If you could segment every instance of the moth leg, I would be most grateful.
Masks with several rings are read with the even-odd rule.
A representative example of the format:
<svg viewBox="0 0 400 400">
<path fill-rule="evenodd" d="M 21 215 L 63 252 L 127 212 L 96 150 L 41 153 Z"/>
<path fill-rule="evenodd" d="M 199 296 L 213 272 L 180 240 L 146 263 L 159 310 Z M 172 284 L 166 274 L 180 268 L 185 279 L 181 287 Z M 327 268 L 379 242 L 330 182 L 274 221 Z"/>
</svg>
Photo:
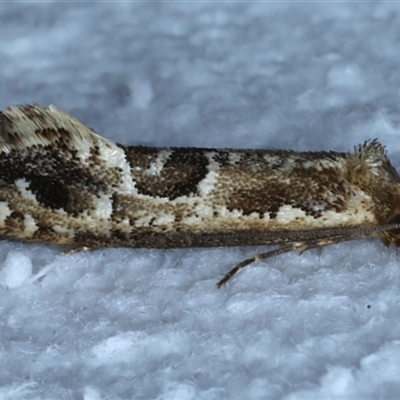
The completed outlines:
<svg viewBox="0 0 400 400">
<path fill-rule="evenodd" d="M 224 278 L 219 281 L 216 286 L 219 288 L 223 285 L 229 280 L 241 269 L 252 263 L 281 254 L 294 250 L 300 247 L 302 252 L 305 244 L 296 242 L 297 243 L 292 243 L 281 246 L 275 249 L 262 254 L 258 254 L 235 265 L 224 277 Z"/>
<path fill-rule="evenodd" d="M 275 249 L 265 253 L 258 254 L 237 264 L 215 285 L 219 288 L 223 285 L 229 280 L 241 269 L 252 263 L 295 250 L 297 250 L 300 255 L 304 252 L 313 248 L 322 247 L 328 245 L 345 241 L 351 239 L 345 235 L 338 235 L 330 237 L 310 241 L 300 242 L 295 242 L 287 244 L 282 245 Z"/>
</svg>

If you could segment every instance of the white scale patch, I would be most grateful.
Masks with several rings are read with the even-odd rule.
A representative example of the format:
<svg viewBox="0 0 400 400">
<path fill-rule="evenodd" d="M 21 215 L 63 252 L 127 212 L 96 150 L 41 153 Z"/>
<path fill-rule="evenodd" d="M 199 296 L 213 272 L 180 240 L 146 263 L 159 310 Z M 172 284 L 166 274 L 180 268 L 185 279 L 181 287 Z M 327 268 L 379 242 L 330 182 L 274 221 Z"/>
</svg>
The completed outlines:
<svg viewBox="0 0 400 400">
<path fill-rule="evenodd" d="M 195 206 L 195 211 L 197 215 L 201 218 L 208 218 L 212 217 L 215 210 L 215 208 L 208 206 L 204 204 L 200 204 L 200 205 Z"/>
<path fill-rule="evenodd" d="M 124 150 L 115 145 L 102 140 L 98 142 L 99 150 L 101 157 L 105 161 L 108 168 L 123 168 L 126 164 L 126 160 Z"/>
<path fill-rule="evenodd" d="M 74 229 L 56 224 L 52 227 L 53 231 L 64 236 L 69 238 L 73 238 L 74 234 Z"/>
<path fill-rule="evenodd" d="M 198 185 L 199 196 L 205 198 L 207 198 L 210 194 L 215 188 L 218 181 L 218 172 L 214 171 L 209 171 L 206 176 Z"/>
<path fill-rule="evenodd" d="M 24 234 L 28 237 L 32 236 L 34 233 L 38 228 L 34 219 L 30 214 L 24 214 Z"/>
<path fill-rule="evenodd" d="M 149 215 L 142 217 L 137 217 L 134 222 L 134 227 L 137 228 L 146 227 L 150 226 L 153 216 Z"/>
<path fill-rule="evenodd" d="M 295 218 L 303 219 L 307 218 L 305 212 L 298 208 L 295 208 L 290 205 L 284 205 L 279 208 L 279 209 L 276 216 L 276 220 L 281 223 L 286 224 L 287 224 L 295 220 L 297 219 Z"/>
<path fill-rule="evenodd" d="M 159 154 L 155 161 L 150 164 L 150 167 L 147 173 L 153 176 L 160 176 L 165 164 L 172 152 L 165 150 L 161 150 Z"/>
<path fill-rule="evenodd" d="M 174 214 L 158 213 L 154 218 L 152 222 L 152 225 L 156 226 L 159 225 L 161 226 L 166 225 L 171 225 L 174 223 L 175 219 L 175 215 Z"/>
<path fill-rule="evenodd" d="M 113 211 L 112 205 L 112 201 L 109 196 L 105 195 L 104 193 L 100 193 L 96 199 L 96 207 L 94 211 L 94 214 L 96 218 L 107 220 L 110 219 L 111 215 Z"/>
<path fill-rule="evenodd" d="M 22 179 L 18 179 L 15 181 L 15 185 L 18 189 L 20 193 L 23 198 L 36 201 L 36 198 L 34 194 L 28 189 L 29 185 L 29 181 L 28 183 L 25 179 L 21 178 Z"/>
</svg>

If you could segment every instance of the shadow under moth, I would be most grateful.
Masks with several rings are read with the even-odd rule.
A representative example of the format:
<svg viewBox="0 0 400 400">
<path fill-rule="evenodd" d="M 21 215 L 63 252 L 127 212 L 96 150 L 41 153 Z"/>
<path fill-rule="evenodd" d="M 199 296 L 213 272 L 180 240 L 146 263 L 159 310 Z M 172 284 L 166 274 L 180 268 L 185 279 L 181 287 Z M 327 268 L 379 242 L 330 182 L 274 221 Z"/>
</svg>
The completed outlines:
<svg viewBox="0 0 400 400">
<path fill-rule="evenodd" d="M 353 152 L 301 152 L 276 150 L 181 148 L 166 148 L 120 145 L 103 138 L 71 116 L 53 106 L 24 105 L 5 108 L 0 115 L 0 235 L 9 238 L 67 245 L 74 249 L 92 249 L 102 247 L 173 248 L 250 245 L 278 245 L 275 249 L 255 256 L 238 264 L 217 283 L 218 288 L 224 284 L 240 269 L 253 262 L 293 250 L 303 251 L 349 240 L 378 236 L 387 244 L 400 245 L 400 178 L 387 157 L 384 147 L 376 140 L 357 146 Z"/>
</svg>

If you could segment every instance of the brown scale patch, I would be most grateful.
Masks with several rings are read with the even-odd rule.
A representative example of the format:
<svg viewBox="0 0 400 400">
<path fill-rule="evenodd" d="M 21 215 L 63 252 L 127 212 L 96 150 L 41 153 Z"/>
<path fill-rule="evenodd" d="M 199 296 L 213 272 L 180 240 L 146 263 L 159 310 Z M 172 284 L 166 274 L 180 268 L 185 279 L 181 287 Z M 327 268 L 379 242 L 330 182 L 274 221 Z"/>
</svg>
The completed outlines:
<svg viewBox="0 0 400 400">
<path fill-rule="evenodd" d="M 240 165 L 244 165 L 253 166 L 257 168 L 258 167 L 262 165 L 264 166 L 268 166 L 268 162 L 265 160 L 264 155 L 262 151 L 258 151 L 254 150 L 256 151 L 246 151 L 242 152 L 241 156 Z"/>
<path fill-rule="evenodd" d="M 142 146 L 138 146 L 126 147 L 122 145 L 117 143 L 117 146 L 123 149 L 125 153 L 126 158 L 131 167 L 132 168 L 145 170 L 150 168 L 151 163 L 155 162 L 159 154 L 160 150 L 164 150 L 160 148 Z"/>
<path fill-rule="evenodd" d="M 39 137 L 41 137 L 50 142 L 54 140 L 55 137 L 57 137 L 57 130 L 52 128 L 40 128 L 42 129 L 37 129 L 35 130 L 35 134 Z"/>
<path fill-rule="evenodd" d="M 20 143 L 21 143 L 20 135 L 16 132 L 14 131 L 13 126 L 13 122 L 11 118 L 6 114 L 3 112 L 1 112 L 0 117 L 0 134 L 6 144 L 12 146 L 16 146 Z"/>
<path fill-rule="evenodd" d="M 64 143 L 70 144 L 71 140 L 72 140 L 72 136 L 71 132 L 63 128 L 58 128 L 57 130 L 58 136 L 57 134 L 59 142 Z"/>
<path fill-rule="evenodd" d="M 36 135 L 51 143 L 51 142 L 55 142 L 55 146 L 67 145 L 70 150 L 71 140 L 71 133 L 63 128 L 45 127 L 47 128 L 39 128 L 35 130 L 35 135 Z"/>
<path fill-rule="evenodd" d="M 4 112 L 0 112 L 0 134 L 3 135 L 4 133 L 5 132 L 10 131 L 12 124 L 10 120 L 6 115 Z"/>
<path fill-rule="evenodd" d="M 41 241 L 49 243 L 54 243 L 62 245 L 71 245 L 74 241 L 66 236 L 66 235 L 58 233 L 53 230 L 52 226 L 48 226 L 47 224 L 40 224 L 37 229 L 32 235 L 31 239 L 37 241 Z"/>
<path fill-rule="evenodd" d="M 49 122 L 47 115 L 40 111 L 36 108 L 32 106 L 28 105 L 22 105 L 24 106 L 20 106 L 20 110 L 24 113 L 26 117 L 34 121 L 36 120 L 40 121 L 41 125 L 46 126 Z"/>
<path fill-rule="evenodd" d="M 112 247 L 127 246 L 126 242 L 121 243 L 121 239 L 110 237 L 109 232 L 105 233 L 100 233 L 88 231 L 79 231 L 75 233 L 73 240 L 74 244 L 79 248 L 86 247 L 90 249 L 93 249 L 101 247 Z"/>
<path fill-rule="evenodd" d="M 133 231 L 141 231 L 143 229 L 163 230 L 165 226 L 169 229 L 174 230 L 181 227 L 180 223 L 184 217 L 193 216 L 193 208 L 184 203 L 161 203 L 156 199 L 145 199 L 133 198 L 130 195 L 114 193 L 112 197 L 112 207 L 113 211 L 111 219 L 117 226 L 124 219 L 128 219 Z M 160 213 L 163 213 L 174 216 L 174 221 L 163 226 L 159 225 L 154 226 L 152 225 L 158 217 Z M 135 223 L 137 219 L 146 218 L 146 226 L 135 227 Z"/>
<path fill-rule="evenodd" d="M 114 222 L 118 223 L 122 221 L 122 219 L 126 218 L 128 217 L 127 212 L 125 208 L 127 204 L 124 204 L 123 196 L 122 196 L 117 193 L 113 193 L 112 198 L 112 213 L 111 218 Z"/>
<path fill-rule="evenodd" d="M 11 231 L 23 231 L 24 229 L 24 216 L 21 212 L 17 211 L 13 211 L 5 220 L 5 226 Z"/>
<path fill-rule="evenodd" d="M 113 193 L 111 200 L 112 202 L 112 209 L 111 220 L 116 223 L 120 223 L 124 219 L 128 219 L 131 226 L 133 226 L 136 218 L 138 215 L 137 213 L 144 209 L 148 214 L 156 212 L 156 207 L 151 207 L 153 206 L 145 201 L 143 205 L 143 200 L 136 199 L 133 201 L 131 196 L 117 193 Z M 147 204 L 147 207 L 144 205 Z"/>
<path fill-rule="evenodd" d="M 122 243 L 126 243 L 127 247 L 129 245 L 130 239 L 130 234 L 127 232 L 118 229 L 114 229 L 110 231 L 110 235 L 115 239 L 116 239 Z"/>
<path fill-rule="evenodd" d="M 350 196 L 349 185 L 345 183 L 343 175 L 338 168 L 325 168 L 321 169 L 316 166 L 305 168 L 298 167 L 289 171 L 278 171 L 267 168 L 259 171 L 255 174 L 245 170 L 238 177 L 231 179 L 226 179 L 222 184 L 220 191 L 225 193 L 231 186 L 231 194 L 226 200 L 227 206 L 230 211 L 241 210 L 245 216 L 256 212 L 262 218 L 266 212 L 271 219 L 275 219 L 280 208 L 285 205 L 300 209 L 306 214 L 315 218 L 320 218 L 324 211 L 333 210 L 340 213 L 348 204 L 347 202 Z"/>
<path fill-rule="evenodd" d="M 93 161 L 93 162 L 97 163 L 99 162 L 100 154 L 100 149 L 98 145 L 95 145 L 90 148 L 90 155 L 89 160 Z"/>
<path fill-rule="evenodd" d="M 340 159 L 341 159 L 345 158 L 348 153 L 339 152 L 331 151 L 304 152 L 297 153 L 293 151 L 287 151 L 288 154 L 298 154 L 300 155 L 299 159 L 302 159 L 301 158 L 305 161 L 315 161 L 317 162 L 321 160 L 329 161 L 333 161 L 334 162 Z"/>
<path fill-rule="evenodd" d="M 107 192 L 114 188 L 118 187 L 122 181 L 122 176 L 123 170 L 119 167 L 111 168 L 107 166 L 105 161 L 102 157 L 100 151 L 99 146 L 96 145 L 90 148 L 90 155 L 87 160 L 88 165 L 82 168 L 86 171 L 86 175 L 90 175 L 95 177 L 98 182 L 104 182 L 104 187 L 101 189 L 105 192 Z"/>
<path fill-rule="evenodd" d="M 216 152 L 213 156 L 213 160 L 218 163 L 221 167 L 225 167 L 229 165 L 230 165 L 229 154 L 230 154 L 229 151 L 216 151 Z"/>
<path fill-rule="evenodd" d="M 285 161 L 283 158 L 278 158 L 278 159 L 270 161 L 269 166 L 272 170 L 276 170 L 280 168 L 281 168 Z"/>
<path fill-rule="evenodd" d="M 207 176 L 209 161 L 203 149 L 185 148 L 175 148 L 171 149 L 172 152 L 167 159 L 158 175 L 152 175 L 147 172 L 151 167 L 152 163 L 156 162 L 160 150 L 169 150 L 167 149 L 158 149 L 142 147 L 132 147 L 126 149 L 126 156 L 131 168 L 132 175 L 136 183 L 136 187 L 139 193 L 150 196 L 155 197 L 167 198 L 172 200 L 182 196 L 189 196 L 197 194 L 197 184 Z M 138 168 L 143 169 L 138 172 Z"/>
</svg>

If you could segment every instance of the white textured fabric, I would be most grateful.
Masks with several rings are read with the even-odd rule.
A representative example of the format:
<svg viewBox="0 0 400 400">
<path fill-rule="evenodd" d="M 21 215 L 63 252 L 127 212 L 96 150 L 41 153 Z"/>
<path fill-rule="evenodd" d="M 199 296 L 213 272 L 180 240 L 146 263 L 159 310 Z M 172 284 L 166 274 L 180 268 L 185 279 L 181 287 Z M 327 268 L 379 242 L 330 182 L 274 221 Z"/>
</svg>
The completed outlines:
<svg viewBox="0 0 400 400">
<path fill-rule="evenodd" d="M 109 249 L 63 256 L 58 248 L 38 244 L 28 245 L 15 242 L 0 242 L 0 399 L 168 399 L 396 399 L 400 391 L 400 250 L 384 247 L 377 239 L 340 244 L 301 255 L 288 254 L 246 268 L 219 291 L 214 285 L 233 264 L 266 248 L 242 248 L 159 250 Z M 67 111 L 103 135 L 124 144 L 217 147 L 291 148 L 297 150 L 347 150 L 366 139 L 377 137 L 385 145 L 396 168 L 400 166 L 399 68 L 400 6 L 396 3 L 217 3 L 213 2 L 123 3 L 52 3 L 2 3 L 0 10 L 0 107 L 24 103 L 53 104 Z"/>
</svg>

